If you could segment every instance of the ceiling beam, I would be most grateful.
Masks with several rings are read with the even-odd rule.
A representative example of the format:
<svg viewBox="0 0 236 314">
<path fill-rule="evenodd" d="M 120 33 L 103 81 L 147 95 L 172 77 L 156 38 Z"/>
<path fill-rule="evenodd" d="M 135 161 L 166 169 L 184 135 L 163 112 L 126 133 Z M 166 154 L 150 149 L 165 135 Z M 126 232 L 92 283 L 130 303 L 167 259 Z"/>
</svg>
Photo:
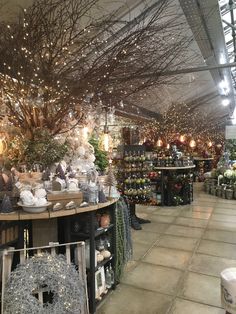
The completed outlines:
<svg viewBox="0 0 236 314">
<path fill-rule="evenodd" d="M 201 66 L 189 68 L 185 68 L 176 70 L 161 72 L 156 72 L 139 75 L 136 77 L 133 76 L 131 77 L 120 78 L 120 81 L 132 80 L 135 78 L 141 78 L 139 79 L 146 78 L 164 76 L 173 76 L 181 74 L 185 74 L 198 72 L 214 70 L 219 69 L 230 68 L 235 67 L 236 69 L 236 62 L 231 62 L 233 63 L 228 63 L 215 65 L 207 66 Z"/>
</svg>

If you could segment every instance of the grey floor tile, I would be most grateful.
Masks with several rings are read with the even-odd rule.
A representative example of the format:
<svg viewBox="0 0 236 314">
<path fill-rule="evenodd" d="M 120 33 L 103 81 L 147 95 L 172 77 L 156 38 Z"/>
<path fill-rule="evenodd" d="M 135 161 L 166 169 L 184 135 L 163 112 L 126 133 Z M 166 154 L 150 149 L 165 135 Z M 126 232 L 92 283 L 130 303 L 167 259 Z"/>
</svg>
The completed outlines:
<svg viewBox="0 0 236 314">
<path fill-rule="evenodd" d="M 188 205 L 172 207 L 149 206 L 137 205 L 136 212 L 139 217 L 150 219 L 152 223 L 142 225 L 143 230 L 137 231 L 132 230 L 134 253 L 134 259 L 128 263 L 118 289 L 108 297 L 104 304 L 99 310 L 98 314 L 116 314 L 120 313 L 133 314 L 225 314 L 220 302 L 220 273 L 223 269 L 236 266 L 236 200 L 225 200 L 209 195 L 202 191 L 202 184 L 197 182 L 194 186 L 194 202 Z M 178 296 L 172 304 L 177 292 Z"/>
<path fill-rule="evenodd" d="M 127 274 L 123 276 L 122 282 L 136 287 L 167 294 L 172 295 L 176 292 L 176 288 L 180 277 L 183 273 L 179 270 L 160 266 L 153 265 L 146 263 L 141 262 L 135 269 L 131 271 Z"/>
<path fill-rule="evenodd" d="M 135 268 L 136 268 L 139 262 L 140 261 L 129 260 L 131 261 L 127 261 L 129 262 L 125 265 L 125 273 L 131 271 Z"/>
<path fill-rule="evenodd" d="M 219 214 L 217 214 L 213 213 L 211 217 L 211 220 L 214 221 L 232 222 L 234 222 L 235 224 L 236 220 L 236 215 Z"/>
<path fill-rule="evenodd" d="M 158 210 L 154 212 L 156 213 L 153 214 L 162 215 L 174 216 L 174 217 L 179 215 L 182 210 L 182 208 L 174 207 L 170 208 L 172 207 L 162 207 Z"/>
<path fill-rule="evenodd" d="M 190 300 L 203 303 L 208 305 L 217 306 L 221 307 L 221 295 L 220 282 L 220 278 L 189 272 L 186 277 L 184 283 L 183 289 L 179 296 L 184 298 Z"/>
<path fill-rule="evenodd" d="M 151 222 L 152 223 L 144 224 L 142 225 L 142 229 L 145 231 L 160 233 L 161 233 L 165 232 L 169 225 L 167 224 Z"/>
<path fill-rule="evenodd" d="M 233 223 L 221 221 L 210 221 L 207 227 L 209 229 L 225 230 L 230 231 L 236 232 L 236 223 Z"/>
<path fill-rule="evenodd" d="M 189 227 L 174 225 L 170 225 L 172 226 L 169 226 L 165 233 L 166 234 L 181 236 L 197 238 L 200 238 L 202 235 L 204 231 L 204 229 L 198 228 Z"/>
<path fill-rule="evenodd" d="M 180 217 L 194 218 L 199 219 L 203 219 L 207 220 L 211 217 L 211 213 L 207 212 L 195 211 L 189 210 L 185 210 L 181 212 Z"/>
<path fill-rule="evenodd" d="M 214 206 L 213 208 L 213 206 L 209 206 L 205 205 L 207 206 L 201 205 L 203 206 L 199 205 L 191 205 L 191 208 L 189 208 L 193 211 L 201 212 L 212 213 L 213 211 Z"/>
<path fill-rule="evenodd" d="M 218 214 L 229 215 L 235 215 L 236 217 L 236 206 L 234 209 L 226 208 L 224 208 L 223 206 L 219 208 L 217 207 L 215 207 L 214 212 L 214 214 Z"/>
<path fill-rule="evenodd" d="M 144 258 L 143 261 L 154 264 L 159 265 L 176 268 L 179 269 L 185 269 L 192 254 L 191 252 L 167 248 L 159 247 L 153 247 Z"/>
<path fill-rule="evenodd" d="M 155 206 L 150 206 L 140 205 L 136 205 L 135 210 L 136 208 L 136 213 L 143 213 L 150 214 L 159 209 L 159 207 Z"/>
<path fill-rule="evenodd" d="M 220 277 L 220 273 L 226 268 L 231 267 L 236 267 L 236 260 L 229 259 L 207 255 L 201 254 L 195 254 L 192 261 L 190 267 L 189 265 L 189 270 L 192 271 L 199 273 Z"/>
<path fill-rule="evenodd" d="M 204 239 L 207 239 L 212 240 L 225 242 L 229 243 L 236 244 L 236 232 L 227 231 L 221 230 L 206 230 L 203 236 Z"/>
<path fill-rule="evenodd" d="M 146 244 L 134 243 L 133 246 L 133 258 L 131 259 L 136 260 L 140 260 L 147 252 L 150 247 L 150 246 Z"/>
<path fill-rule="evenodd" d="M 169 314 L 214 314 L 225 314 L 225 310 L 224 310 L 220 308 L 210 306 L 201 304 L 201 303 L 192 302 L 187 300 L 184 300 L 179 298 L 178 300 L 177 298 Z"/>
<path fill-rule="evenodd" d="M 175 216 L 159 215 L 158 212 L 152 215 L 147 216 L 147 219 L 149 219 L 153 222 L 162 223 L 172 223 L 174 222 L 176 218 Z"/>
<path fill-rule="evenodd" d="M 200 253 L 211 255 L 228 258 L 231 259 L 235 259 L 236 261 L 236 245 L 222 242 L 211 241 L 207 240 L 202 240 L 200 243 L 200 244 L 197 251 Z"/>
<path fill-rule="evenodd" d="M 234 199 L 232 203 L 225 202 L 227 201 L 224 199 L 220 199 L 219 197 L 217 204 L 216 202 L 215 208 L 219 208 L 235 210 L 235 201 Z"/>
<path fill-rule="evenodd" d="M 120 284 L 116 291 L 108 297 L 108 299 L 102 308 L 101 308 L 95 313 L 100 314 L 122 314 L 120 313 L 129 314 L 166 314 L 171 302 L 171 297 L 155 292 L 140 289 L 123 284 Z"/>
<path fill-rule="evenodd" d="M 192 251 L 195 247 L 199 240 L 195 238 L 190 238 L 178 236 L 166 235 L 162 235 L 161 239 L 160 237 L 160 241 L 158 241 L 156 245 L 162 247 L 170 248 L 179 249 L 190 251 Z"/>
<path fill-rule="evenodd" d="M 203 228 L 207 226 L 208 222 L 208 220 L 192 218 L 181 217 L 177 217 L 175 221 L 176 226 L 177 225 L 181 225 L 191 227 L 198 227 Z"/>
<path fill-rule="evenodd" d="M 196 203 L 205 203 L 210 204 L 208 203 L 212 204 L 216 204 L 218 200 L 215 196 L 208 194 L 209 195 L 204 194 L 200 193 L 202 194 L 199 194 L 197 198 L 195 198 L 193 203 L 194 205 L 196 200 Z"/>
<path fill-rule="evenodd" d="M 196 200 L 198 201 L 194 201 L 191 205 L 196 207 L 203 208 L 203 209 L 206 208 L 212 208 L 214 207 L 216 203 L 215 200 L 213 203 L 211 200 L 207 201 L 203 200 Z"/>
<path fill-rule="evenodd" d="M 149 232 L 142 230 L 132 230 L 132 239 L 134 246 L 137 243 L 146 244 L 150 246 L 154 243 L 160 238 L 160 234 L 159 234 L 155 232 Z"/>
</svg>

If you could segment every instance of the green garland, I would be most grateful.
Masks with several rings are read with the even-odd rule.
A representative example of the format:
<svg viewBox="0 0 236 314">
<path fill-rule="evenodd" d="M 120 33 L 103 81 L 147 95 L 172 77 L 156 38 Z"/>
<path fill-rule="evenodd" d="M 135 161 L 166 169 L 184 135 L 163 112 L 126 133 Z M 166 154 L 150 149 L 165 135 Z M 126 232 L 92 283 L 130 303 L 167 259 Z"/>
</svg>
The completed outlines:
<svg viewBox="0 0 236 314">
<path fill-rule="evenodd" d="M 131 236 L 130 219 L 130 215 L 128 206 L 122 197 L 121 199 L 117 202 L 115 214 L 116 216 L 116 255 L 117 253 L 115 268 L 115 278 L 117 283 L 121 282 L 120 281 L 121 276 L 122 276 L 125 264 L 131 259 L 132 255 L 132 243 Z"/>
</svg>

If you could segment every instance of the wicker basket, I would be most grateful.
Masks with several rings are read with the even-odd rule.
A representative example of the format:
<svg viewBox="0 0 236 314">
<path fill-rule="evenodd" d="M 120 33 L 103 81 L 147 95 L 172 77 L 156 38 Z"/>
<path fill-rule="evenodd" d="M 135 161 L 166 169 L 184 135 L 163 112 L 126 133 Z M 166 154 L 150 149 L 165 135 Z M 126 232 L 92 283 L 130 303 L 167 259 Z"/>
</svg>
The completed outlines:
<svg viewBox="0 0 236 314">
<path fill-rule="evenodd" d="M 231 189 L 226 189 L 225 192 L 225 198 L 230 200 L 233 199 L 234 191 Z"/>
<path fill-rule="evenodd" d="M 216 194 L 216 186 L 214 186 L 212 185 L 210 189 L 210 194 L 211 194 L 215 196 Z"/>
<path fill-rule="evenodd" d="M 217 186 L 216 189 L 216 196 L 221 197 L 222 197 L 222 190 L 221 186 Z"/>
</svg>

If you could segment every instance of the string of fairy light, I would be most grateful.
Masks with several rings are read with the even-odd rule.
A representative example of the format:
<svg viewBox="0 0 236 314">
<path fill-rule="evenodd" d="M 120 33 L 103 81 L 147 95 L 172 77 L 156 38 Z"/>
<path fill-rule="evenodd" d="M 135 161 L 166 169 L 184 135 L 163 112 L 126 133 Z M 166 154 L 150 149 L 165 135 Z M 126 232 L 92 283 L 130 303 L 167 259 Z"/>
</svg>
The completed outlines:
<svg viewBox="0 0 236 314">
<path fill-rule="evenodd" d="M 10 112 L 11 120 L 17 127 L 23 127 L 29 129 L 44 126 L 50 129 L 53 125 L 51 116 L 54 115 L 55 133 L 61 132 L 72 118 L 80 122 L 88 110 L 88 106 L 98 107 L 100 99 L 104 103 L 124 109 L 126 101 L 136 104 L 144 98 L 148 89 L 165 83 L 172 83 L 174 77 L 140 79 L 139 76 L 150 71 L 162 72 L 173 66 L 179 66 L 182 57 L 191 40 L 182 34 L 183 24 L 180 17 L 174 17 L 169 14 L 171 10 L 167 0 L 157 4 L 155 9 L 150 15 L 131 21 L 126 20 L 133 25 L 123 30 L 120 37 L 121 27 L 116 15 L 116 11 L 101 16 L 101 7 L 97 6 L 99 0 L 67 0 L 63 2 L 56 0 L 39 0 L 34 2 L 32 6 L 24 10 L 18 21 L 10 24 L 1 23 L 0 54 L 1 52 L 0 69 L 1 77 L 0 82 L 3 94 L 2 103 L 6 105 Z M 170 41 L 166 40 L 175 29 L 177 41 Z M 95 19 L 94 10 L 99 13 Z M 188 62 L 193 61 L 189 59 L 181 62 Z M 140 111 L 136 106 L 137 115 Z M 34 113 L 29 112 L 33 107 Z M 162 23 L 159 22 L 161 16 Z"/>
<path fill-rule="evenodd" d="M 217 122 L 210 116 L 206 117 L 200 110 L 193 110 L 191 105 L 183 103 L 179 104 L 172 104 L 168 110 L 165 113 L 160 121 L 152 121 L 142 127 L 142 132 L 143 138 L 150 140 L 157 145 L 166 147 L 175 142 L 184 143 L 193 148 L 198 145 L 210 148 L 214 145 L 222 146 L 224 142 L 224 134 L 225 118 Z"/>
</svg>

